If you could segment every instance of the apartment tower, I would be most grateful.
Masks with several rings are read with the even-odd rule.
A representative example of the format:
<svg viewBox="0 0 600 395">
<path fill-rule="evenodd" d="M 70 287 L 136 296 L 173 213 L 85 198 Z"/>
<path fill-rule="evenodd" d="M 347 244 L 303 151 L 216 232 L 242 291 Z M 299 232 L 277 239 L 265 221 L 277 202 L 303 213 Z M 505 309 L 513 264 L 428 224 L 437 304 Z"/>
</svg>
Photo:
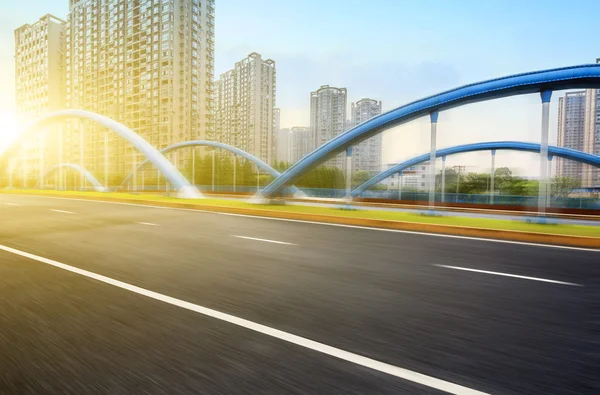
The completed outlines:
<svg viewBox="0 0 600 395">
<path fill-rule="evenodd" d="M 378 134 L 360 143 L 353 148 L 353 171 L 366 171 L 372 174 L 380 173 L 381 169 L 382 145 L 382 135 Z M 369 98 L 364 98 L 351 105 L 351 127 L 354 127 L 380 114 L 382 110 L 382 105 L 381 101 L 377 101 Z"/>
<path fill-rule="evenodd" d="M 92 111 L 115 119 L 133 130 L 158 149 L 178 142 L 205 138 L 211 134 L 213 126 L 214 27 L 214 0 L 71 0 L 66 33 L 66 102 L 68 107 Z M 137 151 L 119 136 L 89 122 L 77 121 L 71 128 L 73 139 L 82 141 L 85 148 L 84 165 L 102 181 L 110 171 L 110 184 L 118 182 L 142 160 Z M 181 169 L 187 166 L 191 156 L 190 151 L 172 154 L 171 160 L 177 158 L 177 166 Z"/>
<path fill-rule="evenodd" d="M 248 57 L 236 63 L 234 68 L 222 74 L 215 85 L 216 97 L 216 132 L 215 139 L 243 150 L 258 157 L 269 164 L 274 164 L 276 153 L 276 137 L 274 131 L 275 124 L 276 78 L 275 61 L 268 59 L 264 61 L 259 53 L 251 53 Z"/>
<path fill-rule="evenodd" d="M 310 93 L 310 133 L 308 141 L 308 150 L 312 151 L 342 133 L 346 130 L 346 120 L 347 92 L 346 88 L 338 88 L 327 85 L 323 85 L 317 91 Z M 327 166 L 335 166 L 341 169 L 345 169 L 345 154 L 338 154 L 327 162 Z"/>
<path fill-rule="evenodd" d="M 63 52 L 65 21 L 48 13 L 33 24 L 25 24 L 14 31 L 15 47 L 15 73 L 16 103 L 17 115 L 19 123 L 24 126 L 41 116 L 47 113 L 63 109 L 65 105 L 63 91 L 64 60 Z M 20 163 L 29 182 L 25 185 L 33 186 L 31 182 L 37 181 L 42 173 L 51 166 L 56 165 L 60 161 L 58 143 L 62 140 L 59 135 L 59 127 L 49 127 L 40 139 L 26 142 L 23 148 Z"/>
</svg>

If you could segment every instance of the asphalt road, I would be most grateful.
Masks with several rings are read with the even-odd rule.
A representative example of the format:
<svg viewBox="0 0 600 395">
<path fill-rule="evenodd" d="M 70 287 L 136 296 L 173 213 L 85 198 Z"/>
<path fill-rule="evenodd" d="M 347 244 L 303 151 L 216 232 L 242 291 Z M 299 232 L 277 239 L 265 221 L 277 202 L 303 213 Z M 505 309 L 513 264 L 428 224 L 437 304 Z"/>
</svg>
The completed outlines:
<svg viewBox="0 0 600 395">
<path fill-rule="evenodd" d="M 529 394 L 600 394 L 600 252 L 285 221 L 191 211 L 28 196 L 0 195 L 0 394 L 444 394 L 443 387 L 454 393 Z M 235 325 L 213 311 L 246 321 Z M 87 272 L 73 273 L 78 268 L 106 277 L 95 279 Z M 142 296 L 137 286 L 154 293 Z"/>
</svg>

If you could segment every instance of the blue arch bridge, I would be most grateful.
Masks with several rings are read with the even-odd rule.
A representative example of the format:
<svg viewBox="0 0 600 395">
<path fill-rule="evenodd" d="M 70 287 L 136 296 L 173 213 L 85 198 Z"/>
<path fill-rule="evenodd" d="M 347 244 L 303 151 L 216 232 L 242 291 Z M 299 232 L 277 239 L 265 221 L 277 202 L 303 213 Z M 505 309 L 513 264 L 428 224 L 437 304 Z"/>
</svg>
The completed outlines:
<svg viewBox="0 0 600 395">
<path fill-rule="evenodd" d="M 429 177 L 432 181 L 436 174 L 435 159 L 461 152 L 491 150 L 494 157 L 495 150 L 508 149 L 523 151 L 540 152 L 540 178 L 538 198 L 538 211 L 543 214 L 546 208 L 549 161 L 554 155 L 598 166 L 597 157 L 579 152 L 548 146 L 549 118 L 549 107 L 553 90 L 592 88 L 600 90 L 600 64 L 587 64 L 518 74 L 466 85 L 409 103 L 377 116 L 341 134 L 319 147 L 281 174 L 262 161 L 233 147 L 226 147 L 215 142 L 197 141 L 180 143 L 160 151 L 126 126 L 105 116 L 81 110 L 64 110 L 45 115 L 28 126 L 7 152 L 14 152 L 23 142 L 33 138 L 44 126 L 71 118 L 86 119 L 97 123 L 118 134 L 130 143 L 159 170 L 182 198 L 202 198 L 200 191 L 186 179 L 164 155 L 168 151 L 188 146 L 202 145 L 223 148 L 254 162 L 258 167 L 276 178 L 250 200 L 259 204 L 283 193 L 284 188 L 289 187 L 310 169 L 323 163 L 333 156 L 345 151 L 349 162 L 352 154 L 352 146 L 386 130 L 424 116 L 430 116 L 430 152 L 412 160 L 430 160 Z M 443 121 L 440 115 L 443 111 L 468 104 L 524 94 L 540 94 L 542 124 L 540 134 L 540 144 L 509 142 L 482 143 L 437 150 L 437 131 L 438 121 Z M 357 196 L 366 189 L 392 174 L 401 172 L 404 163 L 387 170 L 352 191 L 349 187 L 350 173 L 347 174 L 347 197 Z M 429 204 L 432 209 L 435 203 L 435 184 L 429 182 Z M 85 173 L 80 163 L 79 169 L 73 164 L 62 164 L 57 169 L 70 168 Z M 10 159 L 9 173 L 11 177 L 15 158 Z M 296 196 L 302 196 L 301 192 L 294 188 Z M 86 176 L 95 187 L 101 188 Z M 130 177 L 136 177 L 134 171 Z"/>
</svg>

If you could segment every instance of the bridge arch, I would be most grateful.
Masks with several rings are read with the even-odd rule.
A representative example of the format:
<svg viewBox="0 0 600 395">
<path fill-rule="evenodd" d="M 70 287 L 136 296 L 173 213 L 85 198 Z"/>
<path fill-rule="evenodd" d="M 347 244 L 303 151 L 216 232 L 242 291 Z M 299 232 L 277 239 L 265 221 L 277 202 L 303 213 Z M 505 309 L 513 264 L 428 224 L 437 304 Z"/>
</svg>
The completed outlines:
<svg viewBox="0 0 600 395">
<path fill-rule="evenodd" d="M 600 88 L 600 64 L 588 64 L 513 75 L 463 86 L 412 102 L 375 117 L 339 135 L 307 155 L 262 190 L 256 201 L 279 193 L 284 186 L 290 184 L 308 170 L 322 163 L 331 157 L 347 148 L 384 131 L 388 129 L 427 115 L 471 103 L 524 94 L 537 93 L 545 91 L 570 89 L 575 88 Z"/>
<path fill-rule="evenodd" d="M 69 118 L 77 118 L 91 120 L 113 131 L 128 141 L 159 169 L 177 190 L 179 197 L 186 198 L 203 198 L 202 194 L 193 186 L 188 181 L 160 152 L 142 137 L 124 125 L 108 117 L 84 110 L 69 109 L 58 111 L 44 115 L 25 128 L 20 136 L 11 146 L 8 151 L 25 140 L 32 137 L 40 131 L 41 127 Z"/>
<path fill-rule="evenodd" d="M 531 152 L 540 152 L 540 144 L 527 142 L 505 141 L 487 142 L 461 145 L 437 150 L 436 157 L 443 157 L 462 153 L 471 152 L 493 150 L 509 150 Z M 426 153 L 410 159 L 409 159 L 390 168 L 376 175 L 352 191 L 351 196 L 356 197 L 371 187 L 391 176 L 405 169 L 417 164 L 430 160 L 430 154 Z M 548 158 L 555 156 L 576 161 L 597 167 L 600 167 L 600 156 L 595 155 L 567 148 L 552 146 L 548 146 Z"/>
<path fill-rule="evenodd" d="M 60 168 L 69 168 L 83 175 L 97 192 L 105 192 L 106 190 L 102 184 L 86 169 L 77 164 L 65 163 L 61 163 L 63 164 L 58 164 L 51 167 L 42 175 L 42 180 L 46 178 L 50 174 L 54 171 Z M 37 181 L 35 188 L 39 185 L 40 181 Z"/>
<path fill-rule="evenodd" d="M 200 146 L 205 146 L 219 148 L 231 152 L 244 158 L 257 165 L 262 170 L 268 173 L 275 178 L 279 177 L 281 173 L 265 162 L 253 155 L 230 145 L 218 142 L 205 140 L 194 140 L 190 141 L 182 142 L 165 147 L 158 152 L 164 155 L 170 152 L 184 148 Z M 294 186 L 292 186 L 291 190 L 296 197 L 307 197 L 299 190 Z M 138 171 L 149 162 L 147 158 L 139 164 L 135 171 Z M 121 186 L 125 185 L 133 175 L 133 171 L 122 182 Z"/>
</svg>

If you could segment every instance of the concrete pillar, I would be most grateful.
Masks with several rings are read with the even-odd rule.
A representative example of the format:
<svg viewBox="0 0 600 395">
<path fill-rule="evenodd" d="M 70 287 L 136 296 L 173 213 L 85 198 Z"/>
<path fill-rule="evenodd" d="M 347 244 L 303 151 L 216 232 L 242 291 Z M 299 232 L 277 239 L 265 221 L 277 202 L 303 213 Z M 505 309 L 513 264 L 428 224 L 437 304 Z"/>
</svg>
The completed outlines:
<svg viewBox="0 0 600 395">
<path fill-rule="evenodd" d="M 430 155 L 429 168 L 429 210 L 433 211 L 435 204 L 435 183 L 436 169 L 435 171 L 436 155 L 437 124 L 439 112 L 435 111 L 430 113 L 431 131 L 430 143 L 431 143 Z"/>
<path fill-rule="evenodd" d="M 351 200 L 352 199 L 351 194 L 352 184 L 351 186 L 352 176 L 352 146 L 348 146 L 346 150 L 346 192 L 345 199 Z"/>
<path fill-rule="evenodd" d="M 400 171 L 398 174 L 398 200 L 400 201 L 402 197 L 402 187 L 403 175 L 403 171 Z"/>
<path fill-rule="evenodd" d="M 549 154 L 548 159 L 548 170 L 547 177 L 548 175 L 547 192 L 547 207 L 550 207 L 552 202 L 552 191 L 551 189 L 553 180 L 552 179 L 552 164 L 553 156 Z"/>
<path fill-rule="evenodd" d="M 551 90 L 541 91 L 542 111 L 542 126 L 541 133 L 540 156 L 540 172 L 538 206 L 538 211 L 539 215 L 545 215 L 547 200 L 547 190 L 548 176 L 547 172 L 548 168 L 548 145 L 549 123 L 550 108 L 549 108 L 552 92 Z"/>
<path fill-rule="evenodd" d="M 445 202 L 445 175 L 446 159 L 446 155 L 442 156 L 442 176 L 441 195 L 441 202 Z"/>
<path fill-rule="evenodd" d="M 495 162 L 496 150 L 491 150 L 491 154 L 492 160 L 491 168 L 490 195 L 490 204 L 493 205 L 494 203 L 495 183 Z"/>
</svg>

